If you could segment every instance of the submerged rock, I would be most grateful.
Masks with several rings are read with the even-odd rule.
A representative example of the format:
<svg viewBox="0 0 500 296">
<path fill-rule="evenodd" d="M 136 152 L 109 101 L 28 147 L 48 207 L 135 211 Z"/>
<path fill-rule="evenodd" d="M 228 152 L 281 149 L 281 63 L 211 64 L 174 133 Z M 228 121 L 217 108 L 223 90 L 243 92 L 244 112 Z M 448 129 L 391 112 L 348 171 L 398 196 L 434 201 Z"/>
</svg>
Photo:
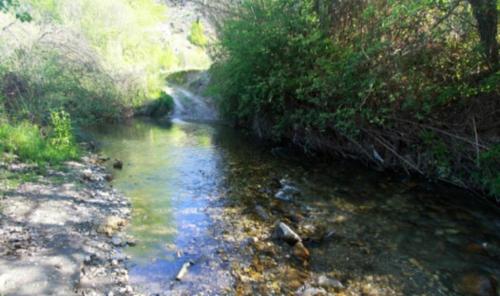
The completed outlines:
<svg viewBox="0 0 500 296">
<path fill-rule="evenodd" d="M 294 186 L 291 182 L 285 179 L 280 180 L 280 182 L 282 186 L 281 189 L 274 195 L 277 199 L 289 202 L 290 201 L 291 201 L 300 194 L 300 190 Z"/>
<path fill-rule="evenodd" d="M 120 160 L 115 160 L 115 162 L 113 164 L 113 168 L 121 170 L 122 168 L 123 170 L 123 162 Z"/>
<path fill-rule="evenodd" d="M 489 254 L 487 250 L 487 244 L 485 243 L 480 244 L 476 243 L 470 243 L 465 247 L 465 251 L 472 254 L 477 254 L 485 256 L 488 256 Z"/>
<path fill-rule="evenodd" d="M 343 284 L 338 280 L 334 278 L 330 278 L 324 275 L 320 275 L 317 280 L 317 284 L 322 287 L 328 289 L 343 289 L 345 288 Z"/>
<path fill-rule="evenodd" d="M 261 219 L 265 221 L 270 220 L 270 216 L 266 210 L 261 206 L 260 205 L 256 205 L 255 208 L 255 212 L 257 216 Z"/>
<path fill-rule="evenodd" d="M 317 225 L 313 224 L 304 224 L 299 227 L 299 232 L 302 238 L 306 241 L 310 241 L 314 242 L 319 243 L 326 241 L 334 237 L 336 231 L 332 229 L 325 225 L 321 224 Z"/>
<path fill-rule="evenodd" d="M 299 242 L 294 245 L 293 252 L 294 256 L 303 261 L 305 261 L 309 260 L 310 254 L 309 250 L 304 246 L 302 242 Z"/>
<path fill-rule="evenodd" d="M 467 295 L 482 296 L 498 296 L 497 289 L 497 281 L 494 279 L 495 278 L 473 273 L 470 273 L 463 276 L 460 281 L 459 287 L 462 292 Z"/>
<path fill-rule="evenodd" d="M 121 238 L 117 236 L 113 236 L 112 239 L 112 244 L 115 246 L 120 246 L 124 245 L 123 240 Z"/>
<path fill-rule="evenodd" d="M 295 292 L 295 296 L 322 296 L 327 295 L 327 291 L 322 288 L 320 288 L 312 287 L 308 285 L 305 285 L 301 287 Z"/>
<path fill-rule="evenodd" d="M 302 240 L 298 234 L 292 230 L 292 228 L 286 224 L 282 222 L 279 222 L 276 227 L 274 234 L 276 238 L 284 241 L 291 245 L 295 245 L 297 243 L 302 241 Z"/>
</svg>

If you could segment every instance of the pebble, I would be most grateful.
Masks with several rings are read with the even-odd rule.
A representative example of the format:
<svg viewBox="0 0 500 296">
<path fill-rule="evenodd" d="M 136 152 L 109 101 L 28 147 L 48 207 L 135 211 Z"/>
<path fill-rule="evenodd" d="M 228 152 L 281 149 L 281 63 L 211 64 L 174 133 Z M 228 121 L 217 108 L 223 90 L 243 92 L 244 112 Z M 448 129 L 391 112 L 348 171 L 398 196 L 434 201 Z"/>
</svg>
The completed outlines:
<svg viewBox="0 0 500 296">
<path fill-rule="evenodd" d="M 282 222 L 279 222 L 276 227 L 275 231 L 275 235 L 277 238 L 282 240 L 292 245 L 302 241 L 302 240 L 299 235 L 292 230 L 291 227 L 286 224 Z"/>
<path fill-rule="evenodd" d="M 305 286 L 300 287 L 295 293 L 296 296 L 320 296 L 327 295 L 327 291 L 322 288 L 320 288 L 312 287 L 308 285 L 303 285 Z"/>
<path fill-rule="evenodd" d="M 122 246 L 123 244 L 123 243 L 122 239 L 116 236 L 113 236 L 112 239 L 112 244 L 116 246 Z"/>
<path fill-rule="evenodd" d="M 320 275 L 322 276 L 319 276 L 317 281 L 318 285 L 324 288 L 329 289 L 343 289 L 345 288 L 343 284 L 338 280 L 334 278 L 330 278 L 324 275 Z"/>
<path fill-rule="evenodd" d="M 255 207 L 255 212 L 259 218 L 265 221 L 269 220 L 270 218 L 270 216 L 267 212 L 262 206 L 258 205 L 256 206 Z"/>
<path fill-rule="evenodd" d="M 308 249 L 304 246 L 302 242 L 299 242 L 295 244 L 293 248 L 293 252 L 296 258 L 301 259 L 303 261 L 304 261 L 308 260 L 310 256 L 310 253 Z"/>
</svg>

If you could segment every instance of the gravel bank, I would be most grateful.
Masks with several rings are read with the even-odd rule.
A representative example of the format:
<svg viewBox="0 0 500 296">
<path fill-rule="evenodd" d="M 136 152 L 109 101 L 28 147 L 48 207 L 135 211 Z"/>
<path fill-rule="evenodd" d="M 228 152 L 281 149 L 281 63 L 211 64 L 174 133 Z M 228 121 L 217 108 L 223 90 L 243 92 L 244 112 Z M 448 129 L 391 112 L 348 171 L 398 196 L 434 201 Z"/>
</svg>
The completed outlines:
<svg viewBox="0 0 500 296">
<path fill-rule="evenodd" d="M 89 155 L 78 162 L 68 162 L 61 169 L 45 171 L 36 181 L 24 182 L 14 188 L 0 187 L 0 277 L 0 295 L 136 295 L 128 283 L 128 273 L 125 267 L 127 258 L 122 252 L 121 247 L 134 243 L 133 239 L 125 236 L 121 231 L 130 217 L 130 204 L 126 198 L 114 190 L 107 182 L 111 177 L 103 166 L 104 159 Z M 3 164 L 0 169 L 13 175 L 26 173 L 27 169 L 37 171 L 34 167 L 15 162 L 10 164 Z"/>
</svg>

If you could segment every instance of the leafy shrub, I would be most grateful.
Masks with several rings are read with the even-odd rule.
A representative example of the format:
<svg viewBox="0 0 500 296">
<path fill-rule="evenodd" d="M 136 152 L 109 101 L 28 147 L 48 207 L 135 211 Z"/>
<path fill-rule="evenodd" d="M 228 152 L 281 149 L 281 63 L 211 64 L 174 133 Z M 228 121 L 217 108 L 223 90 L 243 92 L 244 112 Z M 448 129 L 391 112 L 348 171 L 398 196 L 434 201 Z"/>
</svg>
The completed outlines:
<svg viewBox="0 0 500 296">
<path fill-rule="evenodd" d="M 218 93 L 222 112 L 233 120 L 251 122 L 256 114 L 269 117 L 276 127 L 284 127 L 283 133 L 292 123 L 299 129 L 310 128 L 327 132 L 327 126 L 336 125 L 335 121 L 319 120 L 318 112 L 336 113 L 338 109 L 352 108 L 365 122 L 380 124 L 395 112 L 414 114 L 417 118 L 422 118 L 464 97 L 476 96 L 492 86 L 491 82 L 477 85 L 473 77 L 486 66 L 478 45 L 478 34 L 470 24 L 475 21 L 467 3 L 460 4 L 431 1 L 418 2 L 406 0 L 390 1 L 349 1 L 333 4 L 322 1 L 265 0 L 257 2 L 246 0 L 222 28 L 218 63 L 212 68 L 215 83 L 214 92 Z M 448 29 L 451 25 L 463 30 L 464 34 L 458 35 Z M 430 30 L 425 30 L 435 21 L 440 21 Z M 441 20 L 444 13 L 455 12 Z M 318 5 L 327 5 L 327 9 L 318 9 Z M 336 14 L 344 16 L 336 19 Z"/>
<path fill-rule="evenodd" d="M 150 113 L 152 117 L 161 117 L 166 115 L 171 112 L 174 108 L 174 101 L 172 97 L 163 91 L 161 94 L 152 105 L 153 106 Z"/>
</svg>

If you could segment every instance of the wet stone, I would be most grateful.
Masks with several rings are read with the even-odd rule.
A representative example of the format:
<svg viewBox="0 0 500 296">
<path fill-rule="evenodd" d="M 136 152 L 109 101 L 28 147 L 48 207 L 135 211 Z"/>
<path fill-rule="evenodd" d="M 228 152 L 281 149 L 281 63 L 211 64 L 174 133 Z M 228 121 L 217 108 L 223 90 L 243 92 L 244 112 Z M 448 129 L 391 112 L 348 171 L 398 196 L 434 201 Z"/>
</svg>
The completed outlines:
<svg viewBox="0 0 500 296">
<path fill-rule="evenodd" d="M 123 162 L 120 160 L 115 160 L 113 164 L 113 168 L 116 169 L 120 170 L 123 169 Z"/>
<path fill-rule="evenodd" d="M 467 295 L 480 296 L 498 296 L 497 289 L 497 281 L 492 277 L 474 273 L 470 273 L 462 276 L 460 280 L 459 287 L 461 291 Z"/>
<path fill-rule="evenodd" d="M 300 195 L 300 190 L 296 187 L 295 187 L 291 181 L 284 179 L 280 180 L 280 182 L 282 186 L 280 190 L 274 195 L 277 199 L 288 202 L 294 200 L 294 198 Z"/>
<path fill-rule="evenodd" d="M 262 206 L 258 205 L 256 206 L 255 207 L 255 212 L 257 216 L 261 219 L 265 221 L 270 220 L 270 215 L 268 213 Z"/>
<path fill-rule="evenodd" d="M 112 244 L 115 246 L 121 246 L 123 245 L 123 241 L 120 237 L 114 236 L 112 238 Z"/>
<path fill-rule="evenodd" d="M 324 275 L 320 275 L 317 280 L 317 284 L 321 287 L 328 289 L 343 289 L 345 288 L 343 284 L 338 280 L 334 278 L 330 278 Z"/>
<path fill-rule="evenodd" d="M 310 255 L 310 253 L 308 249 L 304 246 L 302 242 L 299 242 L 295 244 L 293 248 L 293 252 L 294 256 L 303 261 L 307 261 L 309 259 Z"/>
<path fill-rule="evenodd" d="M 295 292 L 295 296 L 323 296 L 327 295 L 327 291 L 322 288 L 320 288 L 312 287 L 308 285 L 305 285 L 301 287 Z"/>
<path fill-rule="evenodd" d="M 282 222 L 279 222 L 276 227 L 275 229 L 275 233 L 274 234 L 276 238 L 284 241 L 292 245 L 302 241 L 300 237 L 296 232 L 291 229 L 291 227 L 286 224 Z"/>
</svg>

